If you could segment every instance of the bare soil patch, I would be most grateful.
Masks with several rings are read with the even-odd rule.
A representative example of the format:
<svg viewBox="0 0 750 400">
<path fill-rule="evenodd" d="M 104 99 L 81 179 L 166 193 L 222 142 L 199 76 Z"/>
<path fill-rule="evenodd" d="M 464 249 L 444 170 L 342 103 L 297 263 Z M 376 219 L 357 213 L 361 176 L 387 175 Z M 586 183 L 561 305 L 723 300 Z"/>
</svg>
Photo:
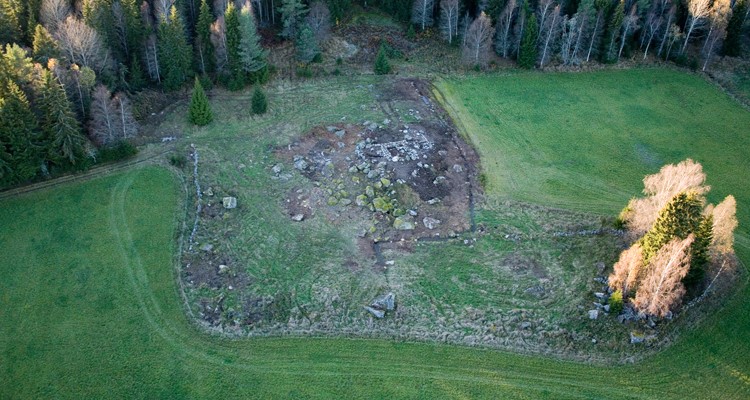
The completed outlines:
<svg viewBox="0 0 750 400">
<path fill-rule="evenodd" d="M 362 242 L 374 243 L 412 241 L 422 238 L 453 237 L 472 228 L 471 218 L 474 198 L 477 194 L 477 153 L 459 135 L 455 127 L 442 109 L 430 98 L 429 83 L 416 79 L 397 80 L 384 90 L 382 97 L 389 100 L 378 103 L 388 117 L 381 121 L 367 121 L 316 127 L 295 142 L 277 149 L 276 156 L 287 165 L 275 169 L 279 171 L 293 168 L 307 178 L 309 185 L 292 189 L 284 201 L 290 220 L 299 221 L 322 216 L 330 221 L 351 225 Z"/>
</svg>

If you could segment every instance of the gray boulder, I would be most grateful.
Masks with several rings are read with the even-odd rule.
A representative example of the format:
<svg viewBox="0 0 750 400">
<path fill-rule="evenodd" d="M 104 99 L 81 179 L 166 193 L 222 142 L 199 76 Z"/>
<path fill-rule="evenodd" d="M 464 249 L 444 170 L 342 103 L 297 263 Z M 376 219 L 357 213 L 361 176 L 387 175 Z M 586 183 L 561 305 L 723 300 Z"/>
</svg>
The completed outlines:
<svg viewBox="0 0 750 400">
<path fill-rule="evenodd" d="M 429 217 L 425 217 L 422 222 L 426 228 L 431 230 L 436 228 L 441 222 L 440 220 L 433 218 Z"/>
<path fill-rule="evenodd" d="M 588 311 L 588 315 L 589 319 L 594 320 L 596 320 L 597 319 L 599 315 L 599 311 L 595 309 L 596 310 L 590 310 Z"/>
<path fill-rule="evenodd" d="M 395 310 L 395 304 L 396 306 L 395 298 L 395 294 L 391 292 L 386 294 L 378 297 L 372 302 L 370 306 L 374 308 L 382 310 L 391 311 Z"/>
<path fill-rule="evenodd" d="M 233 209 L 237 207 L 237 199 L 234 197 L 224 197 L 222 200 L 223 207 L 226 209 Z"/>
<path fill-rule="evenodd" d="M 376 309 L 372 307 L 368 306 L 364 306 L 364 309 L 377 318 L 380 319 L 384 318 L 385 314 L 385 311 Z"/>
</svg>

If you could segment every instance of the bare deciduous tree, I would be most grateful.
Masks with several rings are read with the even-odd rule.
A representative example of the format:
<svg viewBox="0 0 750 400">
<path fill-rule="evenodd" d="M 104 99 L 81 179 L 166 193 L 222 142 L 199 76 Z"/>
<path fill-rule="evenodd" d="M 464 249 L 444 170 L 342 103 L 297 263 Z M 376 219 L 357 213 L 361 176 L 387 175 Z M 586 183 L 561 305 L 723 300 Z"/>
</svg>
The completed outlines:
<svg viewBox="0 0 750 400">
<path fill-rule="evenodd" d="M 617 60 L 619 61 L 626 43 L 629 38 L 639 27 L 638 23 L 640 18 L 637 12 L 637 4 L 634 4 L 631 8 L 630 12 L 625 18 L 622 25 L 622 34 L 620 38 L 620 46 L 618 52 Z"/>
<path fill-rule="evenodd" d="M 633 305 L 642 313 L 659 317 L 663 317 L 669 312 L 671 307 L 680 301 L 685 292 L 685 288 L 681 281 L 689 271 L 691 254 L 690 249 L 695 237 L 691 234 L 685 240 L 675 239 L 663 246 L 649 264 L 645 276 L 639 285 Z"/>
<path fill-rule="evenodd" d="M 543 33 L 544 28 L 548 23 L 547 19 L 549 18 L 555 8 L 556 4 L 554 0 L 539 0 L 537 8 L 538 21 L 540 29 L 540 33 L 538 37 L 538 43 L 545 39 Z"/>
<path fill-rule="evenodd" d="M 709 16 L 712 0 L 687 0 L 688 12 L 688 20 L 685 26 L 686 28 L 684 41 L 679 54 L 684 54 L 691 36 L 695 30 L 703 27 L 706 19 Z"/>
<path fill-rule="evenodd" d="M 60 43 L 61 47 L 66 53 L 70 61 L 77 64 L 91 68 L 96 71 L 101 71 L 105 68 L 108 61 L 108 57 L 106 51 L 98 34 L 95 30 L 73 16 L 69 16 L 63 23 L 59 25 L 56 36 Z"/>
<path fill-rule="evenodd" d="M 667 43 L 670 37 L 670 32 L 672 25 L 676 12 L 676 6 L 672 5 L 669 10 L 663 24 L 660 28 L 660 32 L 661 36 L 659 48 L 657 52 L 657 57 L 661 57 L 662 53 L 663 53 L 665 44 Z"/>
<path fill-rule="evenodd" d="M 426 29 L 426 27 L 433 25 L 433 16 L 434 0 L 415 0 L 413 4 L 411 20 L 414 24 L 420 25 L 422 30 Z"/>
<path fill-rule="evenodd" d="M 171 9 L 175 2 L 175 0 L 154 0 L 154 4 L 156 15 L 159 20 L 167 20 L 169 17 Z"/>
<path fill-rule="evenodd" d="M 497 23 L 497 37 L 495 49 L 498 54 L 505 58 L 509 56 L 512 49 L 512 39 L 511 37 L 513 22 L 517 7 L 516 0 L 508 0 L 503 11 L 499 17 Z"/>
<path fill-rule="evenodd" d="M 560 13 L 560 6 L 557 4 L 547 16 L 545 23 L 540 24 L 540 36 L 539 58 L 540 68 L 543 68 L 546 63 L 550 58 L 553 52 L 559 36 L 558 33 L 559 31 L 561 18 Z"/>
<path fill-rule="evenodd" d="M 117 94 L 113 97 L 107 88 L 103 85 L 99 85 L 94 91 L 91 109 L 91 121 L 89 125 L 89 130 L 91 138 L 100 145 L 106 146 L 111 145 L 120 140 L 134 136 L 137 132 L 138 127 L 132 114 L 131 108 L 127 97 L 122 94 Z"/>
<path fill-rule="evenodd" d="M 591 58 L 595 53 L 596 49 L 599 44 L 603 30 L 605 17 L 603 8 L 592 8 L 589 10 L 584 10 L 588 12 L 595 13 L 596 17 L 594 18 L 594 22 L 592 26 L 589 34 L 589 38 L 588 49 L 585 61 L 589 62 Z"/>
<path fill-rule="evenodd" d="M 709 31 L 706 37 L 702 51 L 704 58 L 704 62 L 702 70 L 705 71 L 717 47 L 716 45 L 726 37 L 727 32 L 726 30 L 731 13 L 731 8 L 729 0 L 715 0 L 708 17 L 709 23 Z"/>
<path fill-rule="evenodd" d="M 48 28 L 50 32 L 54 32 L 62 22 L 63 23 L 71 11 L 71 8 L 68 0 L 44 0 L 41 6 L 40 13 L 40 19 L 43 25 Z"/>
<path fill-rule="evenodd" d="M 462 58 L 465 63 L 472 65 L 478 65 L 483 66 L 487 63 L 490 53 L 492 37 L 494 36 L 494 29 L 489 18 L 486 14 L 481 13 L 474 22 L 470 26 L 466 35 L 465 42 L 462 53 Z"/>
<path fill-rule="evenodd" d="M 91 107 L 91 115 L 92 119 L 89 128 L 90 136 L 98 145 L 108 145 L 114 143 L 118 135 L 116 127 L 116 111 L 114 105 L 111 100 L 111 94 L 107 88 L 103 85 L 98 85 L 93 94 L 93 99 Z"/>
<path fill-rule="evenodd" d="M 440 3 L 441 16 L 440 27 L 442 32 L 448 43 L 452 44 L 454 39 L 458 36 L 458 25 L 460 9 L 460 0 L 442 0 Z M 514 1 L 516 0 L 509 0 Z"/>
<path fill-rule="evenodd" d="M 713 236 L 711 245 L 711 249 L 715 252 L 721 254 L 733 253 L 734 235 L 734 230 L 738 227 L 738 222 L 736 216 L 736 199 L 731 195 L 729 195 L 713 209 Z"/>
<path fill-rule="evenodd" d="M 702 166 L 691 159 L 687 159 L 677 164 L 664 165 L 658 174 L 649 175 L 644 178 L 644 193 L 646 197 L 631 200 L 622 216 L 627 225 L 629 231 L 635 235 L 639 236 L 649 230 L 658 216 L 659 211 L 676 195 L 682 192 L 691 191 L 701 195 L 709 191 L 710 187 L 705 185 L 706 176 L 702 169 Z"/>
<path fill-rule="evenodd" d="M 635 289 L 644 266 L 642 250 L 639 244 L 637 243 L 628 249 L 622 252 L 617 263 L 615 263 L 613 273 L 609 276 L 608 283 L 612 290 L 621 290 L 623 298 L 627 298 L 634 288 Z"/>
<path fill-rule="evenodd" d="M 641 48 L 645 47 L 643 55 L 643 59 L 645 60 L 648 54 L 649 49 L 659 30 L 662 24 L 662 18 L 657 7 L 656 3 L 648 14 L 641 35 Z"/>
<path fill-rule="evenodd" d="M 309 11 L 305 19 L 306 22 L 309 26 L 318 43 L 321 43 L 328 39 L 331 29 L 331 22 L 330 24 L 331 17 L 329 7 L 322 1 L 316 1 L 310 5 Z"/>
</svg>

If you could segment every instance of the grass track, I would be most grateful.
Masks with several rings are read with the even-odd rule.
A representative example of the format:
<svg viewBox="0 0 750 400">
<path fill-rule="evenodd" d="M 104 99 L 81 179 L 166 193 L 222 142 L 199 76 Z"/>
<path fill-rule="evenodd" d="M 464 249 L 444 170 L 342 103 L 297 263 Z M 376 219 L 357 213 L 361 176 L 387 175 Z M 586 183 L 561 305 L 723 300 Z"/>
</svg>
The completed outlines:
<svg viewBox="0 0 750 400">
<path fill-rule="evenodd" d="M 166 169 L 142 168 L 57 189 L 21 195 L 0 204 L 0 398 L 254 398 L 598 398 L 750 398 L 750 322 L 747 286 L 722 309 L 668 350 L 635 366 L 601 367 L 507 353 L 446 346 L 381 341 L 313 338 L 230 340 L 205 335 L 186 322 L 174 277 L 175 222 L 182 196 L 178 184 Z"/>
</svg>

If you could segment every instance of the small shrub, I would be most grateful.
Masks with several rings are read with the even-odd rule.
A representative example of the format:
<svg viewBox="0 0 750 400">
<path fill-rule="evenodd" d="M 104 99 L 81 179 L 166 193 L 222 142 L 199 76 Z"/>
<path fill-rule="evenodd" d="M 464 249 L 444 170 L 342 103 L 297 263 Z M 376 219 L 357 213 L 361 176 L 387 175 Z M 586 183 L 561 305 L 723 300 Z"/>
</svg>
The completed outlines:
<svg viewBox="0 0 750 400">
<path fill-rule="evenodd" d="M 134 145 L 127 141 L 120 141 L 111 146 L 105 147 L 98 150 L 97 155 L 97 163 L 104 163 L 118 161 L 133 157 L 139 152 Z"/>
<path fill-rule="evenodd" d="M 406 33 L 406 38 L 410 40 L 411 40 L 415 39 L 416 35 L 413 24 L 409 24 L 409 26 Z"/>
<path fill-rule="evenodd" d="M 335 76 L 337 76 L 341 75 L 341 71 L 337 68 L 333 70 L 331 74 Z"/>
<path fill-rule="evenodd" d="M 260 87 L 256 86 L 254 90 L 251 102 L 251 106 L 253 114 L 264 114 L 267 110 L 268 105 L 267 98 L 265 94 Z"/>
<path fill-rule="evenodd" d="M 172 153 L 169 157 L 169 163 L 174 166 L 181 169 L 184 168 L 187 163 L 187 159 L 184 154 L 180 153 Z"/>
<path fill-rule="evenodd" d="M 609 300 L 610 309 L 610 313 L 615 316 L 620 314 L 622 311 L 624 306 L 623 301 L 622 290 L 616 290 L 611 296 Z"/>
<path fill-rule="evenodd" d="M 382 44 L 379 50 L 375 61 L 374 70 L 375 74 L 380 75 L 385 75 L 391 73 L 391 67 L 386 54 L 386 50 Z"/>
<path fill-rule="evenodd" d="M 341 66 L 343 63 L 343 59 L 340 57 L 339 56 L 336 60 L 336 65 Z"/>
<path fill-rule="evenodd" d="M 201 84 L 200 80 L 196 77 L 188 115 L 188 119 L 191 124 L 199 126 L 204 126 L 212 122 L 213 116 L 208 99 Z"/>
<path fill-rule="evenodd" d="M 304 65 L 306 66 L 299 67 L 297 68 L 296 73 L 297 76 L 303 78 L 310 78 L 313 76 L 313 72 L 311 68 L 308 67 L 310 66 Z"/>
<path fill-rule="evenodd" d="M 480 173 L 478 177 L 478 181 L 481 187 L 485 190 L 486 190 L 488 182 L 488 180 L 487 175 L 483 172 L 481 173 Z"/>
</svg>

